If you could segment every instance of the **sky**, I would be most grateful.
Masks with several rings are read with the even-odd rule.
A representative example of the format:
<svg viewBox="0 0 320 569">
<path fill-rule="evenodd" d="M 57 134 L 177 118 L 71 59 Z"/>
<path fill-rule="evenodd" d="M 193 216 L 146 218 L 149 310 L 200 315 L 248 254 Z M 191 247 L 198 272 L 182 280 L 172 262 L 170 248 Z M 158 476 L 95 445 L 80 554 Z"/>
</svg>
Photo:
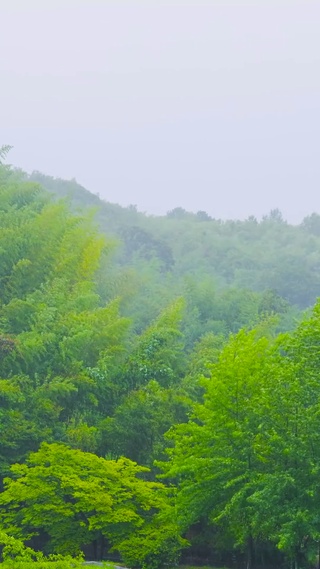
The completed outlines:
<svg viewBox="0 0 320 569">
<path fill-rule="evenodd" d="M 91 191 L 112 202 L 137 205 L 138 209 L 153 214 L 162 214 L 179 206 L 191 211 L 203 210 L 217 218 L 245 218 L 251 215 L 261 216 L 277 206 L 289 221 L 296 223 L 313 211 L 320 212 L 320 0 L 217 0 L 205 1 L 169 0 L 0 0 L 0 143 L 14 146 L 8 157 L 9 162 L 29 172 L 37 170 L 52 176 L 76 180 Z"/>
</svg>

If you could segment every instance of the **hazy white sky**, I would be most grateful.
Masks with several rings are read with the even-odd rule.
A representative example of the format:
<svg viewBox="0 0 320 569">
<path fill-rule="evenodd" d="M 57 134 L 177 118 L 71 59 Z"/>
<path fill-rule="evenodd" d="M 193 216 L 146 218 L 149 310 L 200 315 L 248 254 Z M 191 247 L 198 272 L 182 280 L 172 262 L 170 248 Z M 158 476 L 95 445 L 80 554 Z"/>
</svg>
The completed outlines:
<svg viewBox="0 0 320 569">
<path fill-rule="evenodd" d="M 13 144 L 9 161 L 29 171 L 36 169 L 54 176 L 73 178 L 106 199 L 126 205 L 135 204 L 143 211 L 160 214 L 179 205 L 192 211 L 203 210 L 216 217 L 243 217 L 267 213 L 272 207 L 279 207 L 290 221 L 298 221 L 305 215 L 320 208 L 320 0 L 223 0 L 199 1 L 167 0 L 0 0 L 0 144 Z"/>
</svg>

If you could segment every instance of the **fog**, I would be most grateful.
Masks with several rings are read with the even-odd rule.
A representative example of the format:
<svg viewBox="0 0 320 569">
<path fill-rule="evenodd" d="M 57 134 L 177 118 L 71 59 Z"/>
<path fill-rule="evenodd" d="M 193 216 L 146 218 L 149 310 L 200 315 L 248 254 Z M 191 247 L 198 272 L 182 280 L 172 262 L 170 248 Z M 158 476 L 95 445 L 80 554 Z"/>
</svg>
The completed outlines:
<svg viewBox="0 0 320 569">
<path fill-rule="evenodd" d="M 0 69 L 0 144 L 13 144 L 8 161 L 30 172 L 35 169 L 57 177 L 72 178 L 107 200 L 125 205 L 136 204 L 140 210 L 159 215 L 177 206 L 193 211 L 204 210 L 214 217 L 244 218 L 251 214 L 261 216 L 277 206 L 291 222 L 297 222 L 313 211 L 320 212 L 320 162 L 319 158 L 320 110 L 320 2 L 309 0 L 257 0 L 250 2 L 223 0 L 199 1 L 123 0 L 1 0 Z"/>
</svg>

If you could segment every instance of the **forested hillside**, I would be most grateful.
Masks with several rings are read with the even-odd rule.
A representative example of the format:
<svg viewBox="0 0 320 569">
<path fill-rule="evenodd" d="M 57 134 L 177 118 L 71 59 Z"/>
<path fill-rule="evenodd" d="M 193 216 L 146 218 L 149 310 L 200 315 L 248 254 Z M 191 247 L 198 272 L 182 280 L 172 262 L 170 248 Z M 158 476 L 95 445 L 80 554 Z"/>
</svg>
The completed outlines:
<svg viewBox="0 0 320 569">
<path fill-rule="evenodd" d="M 205 212 L 189 213 L 180 208 L 171 211 L 164 217 L 149 216 L 138 212 L 134 205 L 126 208 L 103 201 L 80 186 L 74 181 L 69 182 L 51 178 L 34 172 L 30 179 L 40 183 L 58 198 L 67 198 L 75 211 L 92 210 L 102 232 L 108 236 L 113 236 L 119 241 L 115 251 L 113 270 L 109 277 L 108 288 L 114 286 L 125 298 L 132 293 L 129 305 L 126 309 L 128 316 L 133 317 L 137 330 L 141 331 L 148 322 L 176 296 L 182 295 L 187 301 L 190 320 L 187 333 L 191 342 L 208 330 L 224 334 L 257 321 L 263 311 L 273 311 L 283 314 L 281 329 L 289 329 L 298 312 L 312 306 L 318 297 L 320 289 L 320 215 L 313 213 L 298 226 L 289 225 L 278 210 L 273 210 L 259 222 L 253 216 L 245 221 L 223 221 L 210 218 Z"/>
<path fill-rule="evenodd" d="M 30 179 L 38 182 L 59 198 L 68 197 L 73 207 L 83 209 L 95 207 L 100 229 L 108 235 L 115 235 L 123 244 L 118 253 L 119 261 L 125 265 L 134 265 L 146 261 L 162 273 L 172 273 L 177 280 L 187 275 L 196 277 L 197 282 L 207 277 L 213 280 L 217 288 L 228 286 L 259 291 L 272 290 L 292 304 L 305 308 L 313 304 L 318 296 L 320 288 L 320 215 L 314 213 L 304 219 L 299 226 L 290 225 L 283 219 L 280 210 L 273 210 L 259 222 L 252 216 L 245 221 L 213 219 L 204 212 L 200 211 L 194 215 L 178 207 L 162 217 L 150 216 L 137 212 L 135 205 L 125 208 L 104 201 L 80 186 L 74 181 L 70 182 L 51 178 L 38 173 L 33 173 Z"/>
<path fill-rule="evenodd" d="M 289 226 L 276 211 L 258 223 L 254 218 L 241 223 L 212 220 L 203 212 L 193 215 L 178 208 L 163 218 L 149 217 L 129 208 L 104 203 L 73 182 L 57 181 L 37 173 L 30 176 L 0 164 L 0 539 L 7 568 L 43 554 L 77 555 L 82 551 L 91 558 L 116 556 L 129 566 L 154 569 L 176 565 L 179 561 L 233 567 L 312 567 L 316 561 L 320 536 L 319 499 L 320 448 L 319 376 L 320 304 L 313 305 L 320 289 L 320 218 L 314 213 L 298 227 Z"/>
</svg>

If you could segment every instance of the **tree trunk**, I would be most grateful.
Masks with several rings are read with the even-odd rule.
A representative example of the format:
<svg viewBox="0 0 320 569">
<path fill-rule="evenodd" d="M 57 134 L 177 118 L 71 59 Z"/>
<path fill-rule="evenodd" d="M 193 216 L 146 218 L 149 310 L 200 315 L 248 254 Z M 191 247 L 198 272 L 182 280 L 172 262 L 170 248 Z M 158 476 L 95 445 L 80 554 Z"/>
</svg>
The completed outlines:
<svg viewBox="0 0 320 569">
<path fill-rule="evenodd" d="M 253 569 L 253 558 L 254 554 L 253 541 L 252 535 L 250 534 L 247 545 L 247 562 L 246 569 Z"/>
<path fill-rule="evenodd" d="M 94 560 L 97 561 L 98 553 L 98 548 L 97 539 L 95 539 L 93 543 L 93 548 Z"/>
<path fill-rule="evenodd" d="M 104 555 L 105 541 L 104 536 L 101 536 L 100 539 L 100 561 L 103 561 Z"/>
</svg>

